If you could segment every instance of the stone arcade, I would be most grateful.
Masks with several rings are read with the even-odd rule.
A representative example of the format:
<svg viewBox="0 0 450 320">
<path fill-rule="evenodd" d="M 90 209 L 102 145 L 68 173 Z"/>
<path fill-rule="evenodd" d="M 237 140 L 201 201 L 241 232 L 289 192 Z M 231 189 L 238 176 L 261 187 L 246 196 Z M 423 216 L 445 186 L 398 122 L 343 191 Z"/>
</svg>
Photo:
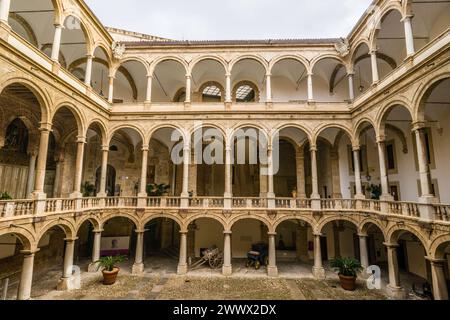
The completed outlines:
<svg viewBox="0 0 450 320">
<path fill-rule="evenodd" d="M 326 261 L 335 257 L 356 257 L 365 265 L 385 265 L 389 275 L 388 292 L 399 299 L 406 295 L 401 274 L 411 274 L 431 282 L 435 299 L 448 299 L 450 236 L 449 212 L 450 208 L 450 2 L 376 0 L 374 9 L 365 14 L 345 39 L 225 41 L 179 41 L 104 27 L 82 0 L 0 0 L 0 191 L 9 193 L 14 200 L 0 201 L 0 277 L 20 272 L 18 300 L 32 297 L 33 270 L 60 263 L 63 269 L 58 289 L 70 289 L 74 257 L 89 257 L 96 262 L 104 249 L 104 240 L 116 236 L 125 241 L 124 252 L 134 259 L 133 273 L 145 273 L 145 261 L 162 252 L 178 256 L 177 273 L 187 274 L 189 259 L 200 256 L 200 250 L 217 244 L 224 253 L 223 276 L 231 276 L 236 259 L 243 258 L 253 242 L 264 241 L 269 244 L 268 276 L 277 277 L 283 273 L 281 260 L 311 266 L 314 277 L 324 278 Z M 258 129 L 264 139 L 244 141 L 267 156 L 267 163 L 237 164 L 235 150 L 240 130 Z M 195 163 L 195 134 L 207 132 L 215 138 L 201 141 L 201 151 L 218 139 L 223 142 L 223 163 Z M 165 197 L 148 197 L 146 186 L 156 183 L 170 186 Z M 280 171 L 272 175 L 274 136 L 279 136 Z M 177 147 L 184 161 L 176 165 L 170 156 Z"/>
</svg>

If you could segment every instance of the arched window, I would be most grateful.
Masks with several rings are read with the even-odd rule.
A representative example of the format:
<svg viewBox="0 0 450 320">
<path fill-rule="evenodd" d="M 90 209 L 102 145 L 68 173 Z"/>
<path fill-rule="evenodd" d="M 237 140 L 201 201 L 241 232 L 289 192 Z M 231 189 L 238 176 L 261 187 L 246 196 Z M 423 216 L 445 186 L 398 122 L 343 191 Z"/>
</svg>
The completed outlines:
<svg viewBox="0 0 450 320">
<path fill-rule="evenodd" d="M 215 82 L 208 82 L 201 86 L 199 92 L 201 95 L 201 101 L 204 102 L 219 102 L 223 101 L 224 96 L 224 92 L 223 88 L 219 83 Z"/>
<path fill-rule="evenodd" d="M 180 88 L 174 96 L 173 102 L 185 102 L 186 98 L 186 92 L 185 88 Z"/>
<path fill-rule="evenodd" d="M 239 83 L 235 86 L 233 93 L 234 100 L 237 102 L 245 102 L 243 103 L 252 102 L 259 102 L 259 91 L 256 85 L 248 81 L 244 81 Z"/>
<path fill-rule="evenodd" d="M 10 124 L 7 128 L 5 140 L 5 144 L 4 149 L 10 150 L 22 153 L 26 153 L 28 145 L 28 131 L 23 121 L 17 118 L 13 121 Z"/>
</svg>

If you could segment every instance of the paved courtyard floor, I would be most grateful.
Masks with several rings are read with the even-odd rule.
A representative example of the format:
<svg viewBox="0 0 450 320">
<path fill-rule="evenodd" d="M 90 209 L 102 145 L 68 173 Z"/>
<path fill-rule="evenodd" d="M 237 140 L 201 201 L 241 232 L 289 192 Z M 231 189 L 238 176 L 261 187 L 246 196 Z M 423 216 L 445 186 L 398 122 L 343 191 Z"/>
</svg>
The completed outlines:
<svg viewBox="0 0 450 320">
<path fill-rule="evenodd" d="M 245 260 L 233 259 L 233 275 L 229 277 L 223 277 L 220 270 L 212 270 L 207 266 L 190 272 L 185 276 L 176 276 L 176 261 L 169 258 L 147 259 L 145 263 L 146 269 L 143 275 L 135 276 L 130 273 L 131 267 L 131 262 L 126 262 L 122 264 L 117 283 L 111 286 L 102 285 L 102 276 L 100 272 L 94 273 L 81 272 L 81 289 L 63 292 L 55 289 L 61 274 L 61 267 L 57 267 L 36 273 L 33 281 L 32 298 L 36 300 L 204 300 L 355 300 L 384 300 L 388 298 L 384 290 L 368 290 L 364 280 L 358 280 L 357 290 L 353 292 L 344 291 L 340 286 L 337 275 L 332 272 L 327 272 L 327 280 L 317 280 L 312 277 L 311 265 L 285 262 L 279 262 L 280 278 L 267 278 L 265 267 L 258 270 L 245 268 Z M 416 280 L 403 275 L 405 287 L 409 288 L 411 282 Z M 15 299 L 16 288 L 12 287 L 8 295 L 8 299 Z M 81 270 L 86 270 L 87 262 L 79 262 Z M 410 299 L 419 299 L 415 296 L 410 294 Z M 383 288 L 387 280 L 383 279 Z"/>
</svg>

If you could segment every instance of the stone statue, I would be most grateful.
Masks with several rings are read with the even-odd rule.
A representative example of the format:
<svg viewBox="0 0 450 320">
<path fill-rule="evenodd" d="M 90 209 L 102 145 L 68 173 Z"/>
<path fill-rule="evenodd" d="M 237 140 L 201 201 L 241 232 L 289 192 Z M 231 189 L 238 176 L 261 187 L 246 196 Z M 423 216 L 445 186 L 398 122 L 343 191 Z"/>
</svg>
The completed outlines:
<svg viewBox="0 0 450 320">
<path fill-rule="evenodd" d="M 124 54 L 126 49 L 125 44 L 117 43 L 119 42 L 114 41 L 112 44 L 112 49 L 114 58 L 115 58 L 119 60 L 123 57 Z"/>
</svg>

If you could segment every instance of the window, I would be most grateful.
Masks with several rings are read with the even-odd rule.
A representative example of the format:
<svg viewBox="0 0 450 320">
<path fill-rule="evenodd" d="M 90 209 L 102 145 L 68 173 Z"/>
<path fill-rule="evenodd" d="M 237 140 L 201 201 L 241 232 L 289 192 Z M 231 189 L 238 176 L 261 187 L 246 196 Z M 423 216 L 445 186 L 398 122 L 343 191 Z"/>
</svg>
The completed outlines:
<svg viewBox="0 0 450 320">
<path fill-rule="evenodd" d="M 233 94 L 234 92 L 234 98 L 236 102 L 259 102 L 259 92 L 257 86 L 252 83 L 253 82 L 246 81 L 242 81 L 235 86 L 234 89 Z"/>
<path fill-rule="evenodd" d="M 387 169 L 389 173 L 397 173 L 396 151 L 394 139 L 390 141 L 386 142 L 386 161 Z"/>
<path fill-rule="evenodd" d="M 211 85 L 213 86 L 208 86 L 203 90 L 203 94 L 204 96 L 219 97 L 221 96 L 221 92 L 220 90 L 217 86 Z"/>
<path fill-rule="evenodd" d="M 222 90 L 219 84 L 213 83 L 207 83 L 201 92 L 202 96 L 202 102 L 221 102 L 222 100 Z"/>
</svg>

